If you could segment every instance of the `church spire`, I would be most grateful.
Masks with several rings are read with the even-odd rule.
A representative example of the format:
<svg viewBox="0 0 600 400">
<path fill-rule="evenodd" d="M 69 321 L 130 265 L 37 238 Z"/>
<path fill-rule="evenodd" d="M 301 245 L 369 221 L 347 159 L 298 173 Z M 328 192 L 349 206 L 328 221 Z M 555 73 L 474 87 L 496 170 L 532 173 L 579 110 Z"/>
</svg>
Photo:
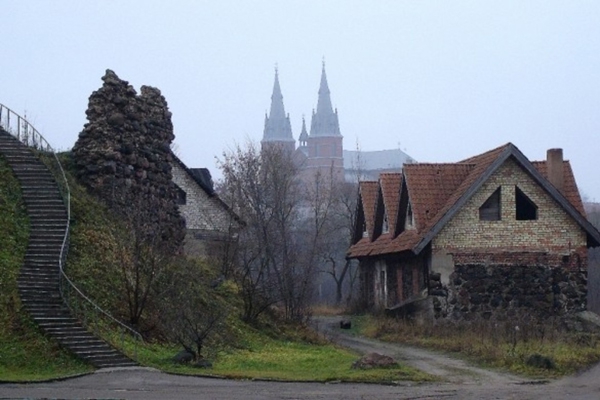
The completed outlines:
<svg viewBox="0 0 600 400">
<path fill-rule="evenodd" d="M 333 113 L 333 110 L 330 95 L 330 91 L 328 85 L 325 68 L 325 63 L 323 60 L 322 67 L 322 71 L 320 85 L 318 93 L 317 113 L 325 114 L 329 114 Z"/>
<path fill-rule="evenodd" d="M 313 110 L 310 135 L 313 136 L 337 136 L 341 135 L 340 133 L 337 110 L 334 112 L 331 101 L 325 68 L 325 63 L 323 60 L 321 78 L 318 96 L 317 109 L 315 113 Z"/>
<path fill-rule="evenodd" d="M 303 115 L 302 120 L 302 127 L 300 135 L 298 140 L 299 142 L 299 146 L 302 147 L 306 147 L 307 145 L 308 138 L 308 134 L 306 126 L 305 118 Z"/>
<path fill-rule="evenodd" d="M 292 148 L 295 141 L 292 134 L 291 125 L 289 115 L 286 115 L 279 80 L 277 66 L 275 69 L 275 76 L 273 90 L 271 98 L 271 105 L 269 114 L 265 116 L 265 124 L 262 142 L 292 142 Z"/>
<path fill-rule="evenodd" d="M 285 111 L 283 101 L 283 97 L 281 91 L 278 75 L 278 70 L 276 66 L 275 71 L 275 77 L 272 96 L 271 97 L 271 106 L 269 115 L 271 119 L 281 119 L 285 118 Z"/>
</svg>

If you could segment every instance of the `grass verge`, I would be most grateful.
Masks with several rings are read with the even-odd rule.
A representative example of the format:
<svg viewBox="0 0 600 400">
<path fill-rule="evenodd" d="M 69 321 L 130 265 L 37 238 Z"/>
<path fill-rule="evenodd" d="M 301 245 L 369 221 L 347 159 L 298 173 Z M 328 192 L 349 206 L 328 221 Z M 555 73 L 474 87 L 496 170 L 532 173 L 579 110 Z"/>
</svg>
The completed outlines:
<svg viewBox="0 0 600 400">
<path fill-rule="evenodd" d="M 259 379 L 285 381 L 356 382 L 387 383 L 401 381 L 415 381 L 420 382 L 434 380 L 431 376 L 420 371 L 404 366 L 386 369 L 358 370 L 352 369 L 351 365 L 359 357 L 355 353 L 330 345 L 267 339 L 263 337 L 253 344 L 251 348 L 219 353 L 214 360 L 212 369 L 199 369 L 189 365 L 176 364 L 172 360 L 173 356 L 179 349 L 175 346 L 152 345 L 144 346 L 139 353 L 140 361 L 145 365 L 152 366 L 167 372 L 189 375 L 217 376 L 236 379 Z"/>
<path fill-rule="evenodd" d="M 484 366 L 499 368 L 530 377 L 543 378 L 554 378 L 574 373 L 600 361 L 600 338 L 597 334 L 565 332 L 555 321 L 534 322 L 508 321 L 503 323 L 487 321 L 455 323 L 450 322 L 417 324 L 410 321 L 377 316 L 352 317 L 354 333 L 386 341 L 410 344 L 452 353 Z"/>
</svg>

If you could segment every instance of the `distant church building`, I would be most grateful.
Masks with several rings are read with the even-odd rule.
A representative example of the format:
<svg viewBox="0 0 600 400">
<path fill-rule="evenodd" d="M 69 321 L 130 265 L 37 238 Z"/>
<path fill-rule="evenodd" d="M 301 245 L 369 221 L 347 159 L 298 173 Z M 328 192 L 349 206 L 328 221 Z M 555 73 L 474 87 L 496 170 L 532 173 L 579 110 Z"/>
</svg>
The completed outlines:
<svg viewBox="0 0 600 400">
<path fill-rule="evenodd" d="M 305 118 L 302 122 L 302 127 L 297 146 L 293 136 L 289 115 L 285 111 L 277 69 L 276 71 L 269 115 L 265 115 L 265 123 L 263 137 L 261 144 L 263 148 L 270 146 L 278 146 L 293 152 L 296 159 L 300 160 L 302 172 L 308 177 L 318 173 L 330 175 L 337 180 L 355 181 L 359 179 L 377 179 L 380 172 L 400 171 L 404 163 L 415 162 L 412 158 L 400 150 L 366 151 L 351 151 L 343 150 L 343 138 L 340 129 L 337 109 L 333 108 L 324 64 L 323 62 L 316 112 L 313 108 L 310 126 L 310 134 L 307 130 Z"/>
</svg>

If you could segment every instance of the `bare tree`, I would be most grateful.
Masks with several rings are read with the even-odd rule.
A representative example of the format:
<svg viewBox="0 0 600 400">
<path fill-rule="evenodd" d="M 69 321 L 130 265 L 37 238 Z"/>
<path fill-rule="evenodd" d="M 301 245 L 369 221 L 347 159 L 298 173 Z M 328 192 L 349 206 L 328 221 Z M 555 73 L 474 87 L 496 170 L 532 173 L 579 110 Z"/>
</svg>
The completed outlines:
<svg viewBox="0 0 600 400">
<path fill-rule="evenodd" d="M 117 211 L 120 220 L 115 223 L 113 233 L 118 239 L 118 254 L 120 278 L 124 296 L 127 302 L 129 323 L 139 329 L 146 312 L 157 296 L 168 289 L 171 265 L 176 254 L 169 238 L 169 229 L 157 219 L 157 212 L 149 207 L 150 201 L 148 194 L 134 193 L 125 188 L 113 192 L 113 198 L 116 204 L 127 204 Z M 113 203 L 113 209 L 117 209 Z"/>
<path fill-rule="evenodd" d="M 314 286 L 314 278 L 323 244 L 321 239 L 326 231 L 332 193 L 325 185 L 303 186 L 298 165 L 294 162 L 293 154 L 278 146 L 267 146 L 259 151 L 253 143 L 248 143 L 245 148 L 238 146 L 234 150 L 224 154 L 220 164 L 223 174 L 222 195 L 247 224 L 245 230 L 241 233 L 237 249 L 237 276 L 244 294 L 245 310 L 243 318 L 251 321 L 272 304 L 280 305 L 286 319 L 301 320 L 307 316 Z"/>
<path fill-rule="evenodd" d="M 203 358 L 203 348 L 210 337 L 220 331 L 227 314 L 227 308 L 221 300 L 207 289 L 207 285 L 203 281 L 204 277 L 197 270 L 197 265 L 180 265 L 174 279 L 176 283 L 161 297 L 161 319 L 160 324 L 162 332 L 172 341 L 177 343 L 194 356 L 195 361 Z"/>
</svg>

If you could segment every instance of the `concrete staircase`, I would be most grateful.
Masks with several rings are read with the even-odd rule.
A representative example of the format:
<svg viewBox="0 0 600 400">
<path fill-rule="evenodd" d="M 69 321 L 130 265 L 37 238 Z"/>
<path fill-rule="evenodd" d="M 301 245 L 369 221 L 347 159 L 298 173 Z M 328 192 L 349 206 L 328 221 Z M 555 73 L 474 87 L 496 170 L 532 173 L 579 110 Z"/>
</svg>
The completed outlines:
<svg viewBox="0 0 600 400">
<path fill-rule="evenodd" d="M 62 299 L 59 287 L 60 277 L 59 262 L 62 246 L 68 223 L 67 210 L 55 179 L 51 172 L 33 153 L 30 149 L 0 127 L 0 152 L 8 162 L 21 185 L 23 198 L 30 220 L 30 237 L 25 259 L 18 280 L 19 295 L 24 308 L 47 335 L 55 339 L 63 346 L 98 368 L 134 366 L 137 364 L 86 330 L 78 319 L 74 318 Z"/>
</svg>

